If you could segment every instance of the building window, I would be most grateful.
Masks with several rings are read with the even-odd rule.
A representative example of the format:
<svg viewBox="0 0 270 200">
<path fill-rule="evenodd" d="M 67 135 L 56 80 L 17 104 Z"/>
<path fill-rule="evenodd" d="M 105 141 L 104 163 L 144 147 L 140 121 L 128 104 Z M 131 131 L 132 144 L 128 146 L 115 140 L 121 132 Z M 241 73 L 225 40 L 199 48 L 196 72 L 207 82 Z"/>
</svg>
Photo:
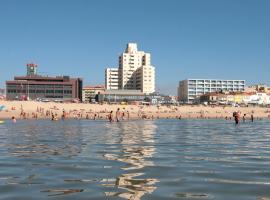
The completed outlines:
<svg viewBox="0 0 270 200">
<path fill-rule="evenodd" d="M 46 93 L 54 93 L 54 90 L 46 90 Z"/>
<path fill-rule="evenodd" d="M 72 94 L 72 91 L 70 90 L 64 90 L 64 94 Z"/>
<path fill-rule="evenodd" d="M 58 93 L 62 94 L 63 92 L 63 90 L 55 90 L 55 93 L 57 93 L 60 94 Z"/>
</svg>

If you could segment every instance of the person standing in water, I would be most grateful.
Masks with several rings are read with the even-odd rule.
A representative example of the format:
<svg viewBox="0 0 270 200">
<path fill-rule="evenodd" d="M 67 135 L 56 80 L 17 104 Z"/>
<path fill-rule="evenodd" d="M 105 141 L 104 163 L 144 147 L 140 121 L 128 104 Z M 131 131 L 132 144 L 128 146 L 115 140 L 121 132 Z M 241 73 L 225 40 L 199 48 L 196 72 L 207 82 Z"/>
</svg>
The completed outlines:
<svg viewBox="0 0 270 200">
<path fill-rule="evenodd" d="M 116 121 L 119 122 L 120 117 L 121 113 L 120 112 L 120 108 L 118 108 L 116 112 Z"/>
<path fill-rule="evenodd" d="M 247 121 L 246 120 L 246 114 L 244 114 L 243 117 L 243 122 Z"/>
<path fill-rule="evenodd" d="M 12 122 L 15 123 L 16 123 L 16 119 L 13 115 L 12 117 Z"/>
<path fill-rule="evenodd" d="M 63 121 L 66 117 L 66 113 L 64 109 L 61 117 Z"/>
<path fill-rule="evenodd" d="M 127 120 L 129 120 L 130 114 L 129 116 L 129 111 L 127 111 Z"/>
<path fill-rule="evenodd" d="M 125 118 L 125 112 L 123 111 L 121 117 L 123 121 Z"/>
<path fill-rule="evenodd" d="M 113 111 L 111 111 L 108 116 L 109 121 L 110 123 L 113 122 Z"/>
<path fill-rule="evenodd" d="M 239 124 L 239 120 L 240 116 L 239 112 L 235 112 L 234 111 L 233 116 L 235 120 L 235 124 Z"/>
<path fill-rule="evenodd" d="M 253 122 L 254 121 L 254 117 L 252 113 L 251 115 L 251 121 Z"/>
</svg>

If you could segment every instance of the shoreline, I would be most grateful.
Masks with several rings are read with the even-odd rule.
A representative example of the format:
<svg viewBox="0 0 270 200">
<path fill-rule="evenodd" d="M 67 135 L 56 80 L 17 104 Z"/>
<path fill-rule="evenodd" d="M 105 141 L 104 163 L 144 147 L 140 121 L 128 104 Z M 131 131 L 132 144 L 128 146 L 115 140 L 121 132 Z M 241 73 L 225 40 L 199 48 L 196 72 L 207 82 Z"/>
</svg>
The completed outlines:
<svg viewBox="0 0 270 200">
<path fill-rule="evenodd" d="M 14 117 L 17 119 L 51 119 L 52 115 L 55 115 L 60 121 L 63 114 L 65 114 L 66 119 L 108 120 L 108 114 L 112 111 L 115 120 L 118 107 L 121 113 L 120 120 L 123 116 L 126 122 L 128 120 L 149 119 L 222 119 L 226 120 L 233 119 L 233 112 L 239 112 L 242 120 L 243 115 L 246 114 L 246 120 L 250 119 L 251 114 L 253 114 L 255 119 L 270 119 L 270 108 L 264 107 L 241 107 L 219 106 L 190 105 L 170 106 L 123 105 L 96 104 L 74 103 L 39 102 L 33 101 L 6 101 L 0 100 L 0 105 L 4 106 L 4 109 L 0 113 L 0 119 L 3 120 L 10 119 Z"/>
</svg>

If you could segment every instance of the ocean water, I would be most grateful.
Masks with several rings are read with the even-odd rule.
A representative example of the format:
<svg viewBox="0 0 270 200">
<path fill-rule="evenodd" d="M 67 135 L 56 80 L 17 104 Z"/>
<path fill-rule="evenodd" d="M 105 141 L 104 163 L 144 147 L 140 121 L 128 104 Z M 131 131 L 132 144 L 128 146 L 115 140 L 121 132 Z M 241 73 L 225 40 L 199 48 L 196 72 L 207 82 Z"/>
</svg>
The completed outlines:
<svg viewBox="0 0 270 200">
<path fill-rule="evenodd" d="M 39 120 L 19 121 L 15 124 L 8 122 L 0 125 L 0 199 L 8 199 L 12 200 L 21 199 L 110 199 L 128 199 L 132 200 L 147 199 L 210 199 L 265 200 L 270 198 L 270 121 L 259 121 L 242 123 L 236 127 L 232 121 L 220 120 L 164 120 L 149 121 L 127 121 L 111 124 L 105 121 L 70 120 L 53 122 L 48 120 Z"/>
</svg>

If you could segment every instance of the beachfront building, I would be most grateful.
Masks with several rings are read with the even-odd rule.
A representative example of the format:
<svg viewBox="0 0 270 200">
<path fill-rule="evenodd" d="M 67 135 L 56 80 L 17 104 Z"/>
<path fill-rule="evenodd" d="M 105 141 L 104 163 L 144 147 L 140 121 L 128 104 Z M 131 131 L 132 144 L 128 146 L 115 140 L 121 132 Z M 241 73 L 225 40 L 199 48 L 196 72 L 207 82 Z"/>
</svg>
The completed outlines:
<svg viewBox="0 0 270 200">
<path fill-rule="evenodd" d="M 87 86 L 83 87 L 82 92 L 82 102 L 95 102 L 97 100 L 97 96 L 100 92 L 104 92 L 105 90 L 105 89 L 104 85 L 99 85 L 97 86 Z"/>
<path fill-rule="evenodd" d="M 142 92 L 139 90 L 105 90 L 104 92 L 100 92 L 98 95 L 98 102 L 104 102 L 113 103 L 130 102 L 141 102 L 145 100 L 146 99 L 146 95 Z"/>
<path fill-rule="evenodd" d="M 36 70 L 37 66 L 35 64 L 35 69 L 33 74 L 32 72 L 28 73 L 28 69 L 32 66 L 27 65 L 27 76 L 18 76 L 14 77 L 14 80 L 6 81 L 6 96 L 7 100 L 33 100 L 37 99 L 60 100 L 70 100 L 77 99 L 82 100 L 82 85 L 83 83 L 81 78 L 72 78 L 68 76 L 59 76 L 55 77 L 43 76 L 37 75 Z"/>
<path fill-rule="evenodd" d="M 247 104 L 260 105 L 266 105 L 270 104 L 270 95 L 268 95 L 265 93 L 260 93 L 250 92 L 251 93 L 244 92 L 235 93 L 237 92 L 226 93 L 223 93 L 211 92 L 213 93 L 208 93 L 200 96 L 200 102 L 203 103 L 215 104 L 232 105 L 237 105 L 242 104 L 249 105 Z"/>
<path fill-rule="evenodd" d="M 250 92 L 261 93 L 265 93 L 270 95 L 270 87 L 264 84 L 259 84 L 255 85 L 249 86 L 245 88 L 245 92 Z"/>
<path fill-rule="evenodd" d="M 210 79 L 187 79 L 179 82 L 178 93 L 178 98 L 180 102 L 189 103 L 193 103 L 199 100 L 199 97 L 204 94 L 214 92 L 243 92 L 245 89 L 245 80 L 230 80 Z"/>
<path fill-rule="evenodd" d="M 210 92 L 212 93 L 207 93 L 200 96 L 200 102 L 203 103 L 215 104 L 228 105 L 240 104 L 245 103 L 245 99 L 249 99 L 250 95 L 251 94 L 244 93 L 242 92 L 238 93 L 230 92 L 232 93 L 228 93 Z"/>
<path fill-rule="evenodd" d="M 265 93 L 256 93 L 249 95 L 249 98 L 246 98 L 244 102 L 244 103 L 248 104 L 261 105 L 269 105 L 270 103 L 270 95 Z"/>
<path fill-rule="evenodd" d="M 227 104 L 227 97 L 228 95 L 220 93 L 212 92 L 211 93 L 207 93 L 200 96 L 200 102 L 202 103 L 217 104 Z"/>
<path fill-rule="evenodd" d="M 106 90 L 118 90 L 119 88 L 119 75 L 118 68 L 106 68 L 105 71 L 105 86 Z"/>
<path fill-rule="evenodd" d="M 128 43 L 125 52 L 119 56 L 119 64 L 118 68 L 107 68 L 105 71 L 105 81 L 106 89 L 110 89 L 111 83 L 112 82 L 115 84 L 113 88 L 116 88 L 116 78 L 118 75 L 118 89 L 125 90 L 139 90 L 143 93 L 148 94 L 155 92 L 155 67 L 151 65 L 151 55 L 142 51 L 138 51 L 136 43 Z M 114 71 L 113 75 L 107 75 Z M 112 81 L 110 80 L 114 77 Z"/>
</svg>

